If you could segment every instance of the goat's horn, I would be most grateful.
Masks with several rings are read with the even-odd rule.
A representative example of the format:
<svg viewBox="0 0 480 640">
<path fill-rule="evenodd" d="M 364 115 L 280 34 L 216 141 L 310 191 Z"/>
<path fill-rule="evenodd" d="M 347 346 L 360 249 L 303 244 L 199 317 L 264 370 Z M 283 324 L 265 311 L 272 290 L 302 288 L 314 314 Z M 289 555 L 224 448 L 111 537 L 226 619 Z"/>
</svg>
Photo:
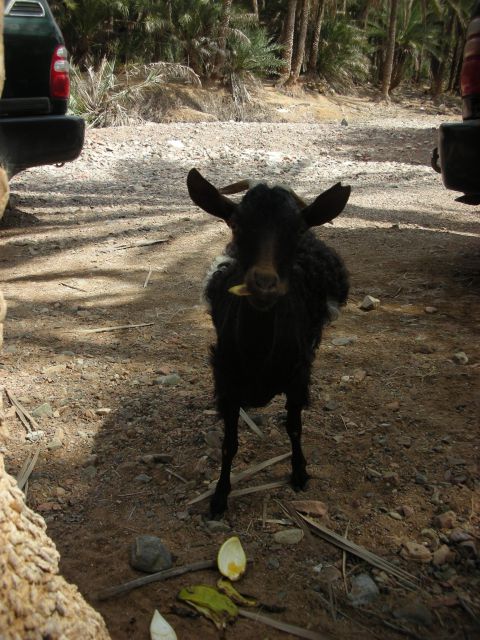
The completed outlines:
<svg viewBox="0 0 480 640">
<path fill-rule="evenodd" d="M 254 184 L 253 180 L 245 179 L 238 182 L 231 184 L 219 189 L 220 194 L 229 195 L 239 193 L 239 192 L 248 190 Z"/>
</svg>

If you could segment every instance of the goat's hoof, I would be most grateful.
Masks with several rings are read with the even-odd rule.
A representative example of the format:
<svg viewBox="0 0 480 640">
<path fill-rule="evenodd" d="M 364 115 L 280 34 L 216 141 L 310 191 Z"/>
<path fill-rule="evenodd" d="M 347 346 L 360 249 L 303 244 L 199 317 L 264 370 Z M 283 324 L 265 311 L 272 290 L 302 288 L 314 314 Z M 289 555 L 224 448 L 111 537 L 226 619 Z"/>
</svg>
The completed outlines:
<svg viewBox="0 0 480 640">
<path fill-rule="evenodd" d="M 218 496 L 214 494 L 210 502 L 210 520 L 216 520 L 221 518 L 227 508 L 227 498 L 222 496 Z"/>
<path fill-rule="evenodd" d="M 306 471 L 307 470 L 303 470 L 299 472 L 292 473 L 291 480 L 291 485 L 293 489 L 297 492 L 299 491 L 303 491 L 307 488 L 307 484 L 310 476 Z"/>
</svg>

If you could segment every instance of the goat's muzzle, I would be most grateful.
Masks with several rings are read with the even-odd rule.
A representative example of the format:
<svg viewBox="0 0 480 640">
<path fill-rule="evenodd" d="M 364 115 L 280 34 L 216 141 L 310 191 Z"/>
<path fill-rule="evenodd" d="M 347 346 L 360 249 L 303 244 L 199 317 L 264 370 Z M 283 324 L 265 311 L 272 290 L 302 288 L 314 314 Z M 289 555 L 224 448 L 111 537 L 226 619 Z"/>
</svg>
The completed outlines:
<svg viewBox="0 0 480 640">
<path fill-rule="evenodd" d="M 252 267 L 247 273 L 245 279 L 245 283 L 250 293 L 248 297 L 248 302 L 256 309 L 262 311 L 266 311 L 273 307 L 279 297 L 285 294 L 287 290 L 286 284 L 282 282 L 276 271 L 263 269 L 256 267 Z"/>
</svg>

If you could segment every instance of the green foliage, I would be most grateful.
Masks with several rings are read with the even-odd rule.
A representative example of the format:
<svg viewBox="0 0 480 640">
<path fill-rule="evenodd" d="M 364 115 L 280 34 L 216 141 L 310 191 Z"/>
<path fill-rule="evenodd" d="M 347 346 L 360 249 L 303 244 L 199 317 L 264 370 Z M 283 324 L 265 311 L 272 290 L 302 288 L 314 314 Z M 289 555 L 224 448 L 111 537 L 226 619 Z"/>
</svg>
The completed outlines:
<svg viewBox="0 0 480 640">
<path fill-rule="evenodd" d="M 117 69 L 130 68 L 131 64 L 148 66 L 153 63 L 188 68 L 199 77 L 221 79 L 228 82 L 237 104 L 248 101 L 247 82 L 255 78 L 275 76 L 281 72 L 285 19 L 289 0 L 259 0 L 260 20 L 253 14 L 251 0 L 235 0 L 232 5 L 225 52 L 220 31 L 223 1 L 215 0 L 51 0 L 50 5 L 62 29 L 73 63 L 82 71 L 74 75 L 75 99 L 94 121 L 101 122 L 101 104 L 110 109 L 107 97 L 115 94 L 115 64 L 108 61 L 117 60 Z M 392 87 L 404 81 L 423 82 L 431 77 L 437 92 L 447 85 L 453 87 L 458 76 L 465 30 L 474 0 L 399 0 Z M 325 4 L 318 56 L 317 74 L 338 91 L 348 91 L 358 83 L 375 82 L 381 77 L 388 29 L 388 0 L 344 0 L 337 2 L 324 0 Z M 310 58 L 317 10 L 322 0 L 310 0 L 311 11 L 305 53 L 305 62 Z M 294 49 L 298 41 L 302 1 L 298 0 L 294 37 Z"/>
<path fill-rule="evenodd" d="M 270 39 L 265 29 L 248 27 L 244 32 L 237 29 L 231 29 L 227 39 L 227 55 L 225 73 L 250 74 L 259 77 L 267 76 L 277 74 L 281 69 L 283 64 L 279 56 L 281 46 Z"/>
<path fill-rule="evenodd" d="M 76 115 L 83 117 L 89 126 L 96 127 L 130 124 L 142 120 L 143 107 L 154 92 L 158 91 L 168 81 L 176 80 L 201 86 L 200 78 L 189 68 L 178 64 L 161 62 L 144 65 L 129 64 L 118 70 L 115 62 L 103 59 L 96 69 L 89 65 L 84 73 L 73 65 L 71 76 L 71 91 L 70 110 Z"/>
<path fill-rule="evenodd" d="M 322 28 L 317 67 L 319 76 L 325 79 L 329 85 L 339 92 L 351 89 L 357 84 L 364 82 L 368 77 L 370 63 L 367 54 L 369 50 L 367 40 L 362 30 L 343 16 L 329 17 L 325 20 Z"/>
</svg>

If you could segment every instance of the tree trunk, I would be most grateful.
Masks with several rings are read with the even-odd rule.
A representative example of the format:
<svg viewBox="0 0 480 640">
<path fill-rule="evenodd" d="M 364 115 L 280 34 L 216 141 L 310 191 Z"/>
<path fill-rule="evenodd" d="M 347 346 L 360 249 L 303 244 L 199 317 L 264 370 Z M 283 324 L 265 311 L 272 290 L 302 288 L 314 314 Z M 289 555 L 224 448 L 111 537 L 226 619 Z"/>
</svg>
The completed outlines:
<svg viewBox="0 0 480 640">
<path fill-rule="evenodd" d="M 226 48 L 227 34 L 229 26 L 231 13 L 231 8 L 233 0 L 222 0 L 222 15 L 219 27 L 218 38 L 218 50 L 214 64 L 214 77 L 220 77 L 224 69 L 226 54 Z"/>
<path fill-rule="evenodd" d="M 398 0 L 390 0 L 390 4 L 389 21 L 387 41 L 385 61 L 383 72 L 382 85 L 382 96 L 383 100 L 388 101 L 392 75 L 395 49 L 397 12 L 398 10 Z"/>
<path fill-rule="evenodd" d="M 299 32 L 296 50 L 291 69 L 290 77 L 288 81 L 289 84 L 295 84 L 300 76 L 302 66 L 305 53 L 305 47 L 307 34 L 310 5 L 310 0 L 303 0 L 300 20 Z"/>
<path fill-rule="evenodd" d="M 295 28 L 295 20 L 297 4 L 297 0 L 289 0 L 288 4 L 287 15 L 284 33 L 285 33 L 283 45 L 283 59 L 284 65 L 283 74 L 284 78 L 289 78 L 292 68 L 292 59 Z"/>
<path fill-rule="evenodd" d="M 442 35 L 442 40 L 443 44 L 441 50 L 439 59 L 432 58 L 431 66 L 432 76 L 431 94 L 433 98 L 437 98 L 443 91 L 443 84 L 447 61 L 449 56 L 450 49 L 450 45 L 454 23 L 454 17 L 452 13 L 445 25 L 444 31 Z"/>
<path fill-rule="evenodd" d="M 5 78 L 4 61 L 3 38 L 3 3 L 0 3 L 0 97 L 2 93 Z"/>
<path fill-rule="evenodd" d="M 257 23 L 259 19 L 259 13 L 258 0 L 252 0 L 252 7 L 253 13 L 256 17 Z"/>
<path fill-rule="evenodd" d="M 325 0 L 319 0 L 317 10 L 314 29 L 307 70 L 308 74 L 312 76 L 316 76 L 317 63 L 319 44 L 325 9 Z"/>
<path fill-rule="evenodd" d="M 9 196 L 8 181 L 5 170 L 0 165 L 0 219 L 2 218 L 5 209 L 8 203 Z M 5 78 L 4 60 L 3 37 L 3 12 L 4 10 L 3 3 L 0 3 L 0 97 L 2 95 Z M 0 324 L 0 343 L 1 341 L 1 335 L 3 332 L 3 325 Z M 0 301 L 0 308 L 1 306 L 1 299 Z M 1 309 L 0 314 L 1 316 Z"/>
</svg>

